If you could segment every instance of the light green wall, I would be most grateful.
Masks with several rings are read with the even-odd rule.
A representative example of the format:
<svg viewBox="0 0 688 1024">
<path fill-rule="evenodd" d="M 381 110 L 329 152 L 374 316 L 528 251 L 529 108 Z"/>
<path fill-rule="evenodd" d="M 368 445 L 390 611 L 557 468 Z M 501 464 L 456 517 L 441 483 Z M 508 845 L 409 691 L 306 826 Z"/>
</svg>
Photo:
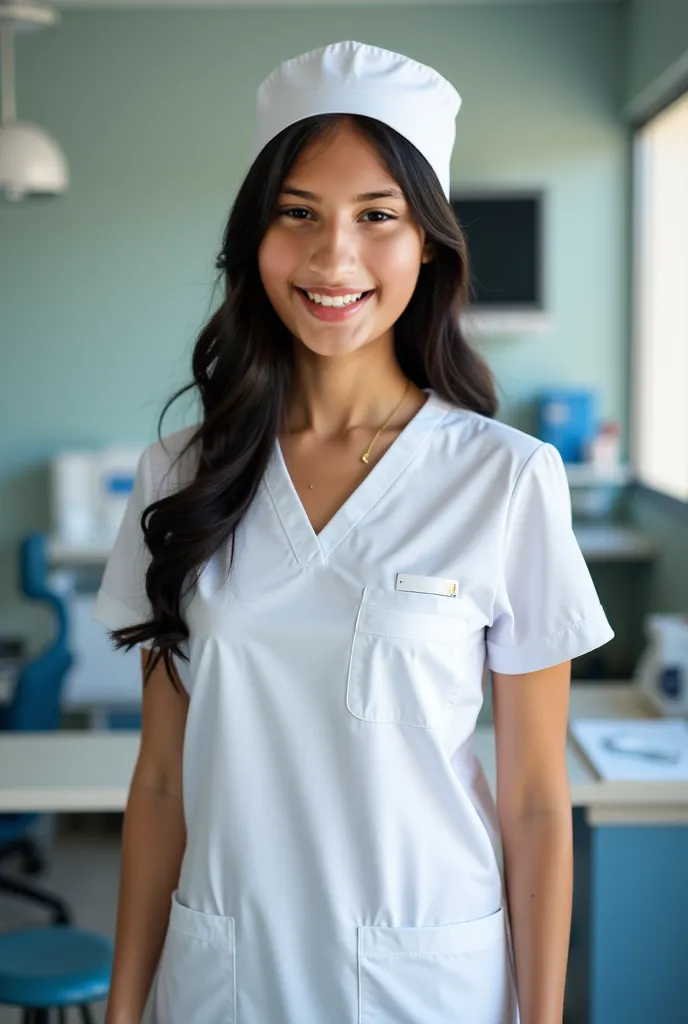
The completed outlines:
<svg viewBox="0 0 688 1024">
<path fill-rule="evenodd" d="M 69 156 L 73 180 L 69 195 L 55 202 L 0 211 L 0 588 L 0 628 L 24 629 L 32 611 L 12 599 L 16 543 L 22 532 L 47 526 L 46 459 L 65 446 L 151 441 L 163 399 L 186 378 L 192 339 L 211 305 L 212 268 L 224 221 L 249 158 L 253 94 L 260 79 L 284 58 L 336 39 L 355 38 L 399 50 L 437 67 L 455 83 L 464 98 L 453 165 L 454 182 L 543 185 L 550 195 L 547 255 L 554 326 L 548 334 L 491 340 L 483 347 L 501 383 L 504 419 L 529 427 L 529 402 L 539 385 L 563 382 L 595 385 L 600 389 L 604 413 L 625 419 L 626 349 L 625 277 L 628 139 L 622 113 L 625 85 L 625 21 L 622 7 L 605 3 L 524 7 L 369 9 L 67 11 L 59 29 L 20 40 L 17 57 L 19 113 L 53 131 Z M 170 416 L 166 427 L 173 430 L 184 418 Z"/>
</svg>

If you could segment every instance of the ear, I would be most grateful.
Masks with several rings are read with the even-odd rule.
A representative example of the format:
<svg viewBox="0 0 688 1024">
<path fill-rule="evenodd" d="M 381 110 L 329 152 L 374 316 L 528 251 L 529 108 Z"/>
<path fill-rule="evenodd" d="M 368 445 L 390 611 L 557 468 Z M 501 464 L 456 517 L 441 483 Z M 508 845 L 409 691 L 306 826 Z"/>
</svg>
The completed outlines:
<svg viewBox="0 0 688 1024">
<path fill-rule="evenodd" d="M 432 261 L 434 257 L 434 249 L 431 243 L 426 243 L 423 249 L 421 259 L 421 263 L 426 264 Z"/>
</svg>

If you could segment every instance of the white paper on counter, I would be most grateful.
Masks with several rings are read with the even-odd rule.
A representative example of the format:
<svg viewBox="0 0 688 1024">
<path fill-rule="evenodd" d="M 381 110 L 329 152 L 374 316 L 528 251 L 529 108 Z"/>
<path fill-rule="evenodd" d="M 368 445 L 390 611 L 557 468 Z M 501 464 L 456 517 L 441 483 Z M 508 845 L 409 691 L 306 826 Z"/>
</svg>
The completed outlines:
<svg viewBox="0 0 688 1024">
<path fill-rule="evenodd" d="M 602 779 L 622 781 L 688 781 L 688 723 L 683 719 L 665 718 L 645 720 L 574 719 L 569 722 L 569 732 Z M 604 740 L 609 737 L 619 742 L 631 740 L 638 746 L 654 751 L 678 752 L 680 756 L 676 764 L 635 755 L 623 754 L 605 749 Z"/>
</svg>

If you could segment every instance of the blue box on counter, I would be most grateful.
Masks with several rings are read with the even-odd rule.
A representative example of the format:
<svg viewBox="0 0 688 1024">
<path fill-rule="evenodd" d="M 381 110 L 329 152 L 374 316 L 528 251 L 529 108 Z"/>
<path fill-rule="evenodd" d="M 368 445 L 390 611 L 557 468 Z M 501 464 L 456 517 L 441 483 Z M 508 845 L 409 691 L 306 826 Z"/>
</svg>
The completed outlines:
<svg viewBox="0 0 688 1024">
<path fill-rule="evenodd" d="M 565 463 L 578 463 L 586 461 L 586 444 L 596 436 L 598 425 L 597 393 L 589 389 L 574 389 L 558 388 L 541 391 L 537 401 L 537 435 L 540 439 L 553 445 L 560 453 Z"/>
</svg>

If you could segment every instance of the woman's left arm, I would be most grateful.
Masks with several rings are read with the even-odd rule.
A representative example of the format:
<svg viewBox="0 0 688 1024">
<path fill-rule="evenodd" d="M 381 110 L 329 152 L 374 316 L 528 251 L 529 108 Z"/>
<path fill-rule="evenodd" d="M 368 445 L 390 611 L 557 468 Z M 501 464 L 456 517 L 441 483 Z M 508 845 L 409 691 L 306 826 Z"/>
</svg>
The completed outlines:
<svg viewBox="0 0 688 1024">
<path fill-rule="evenodd" d="M 564 993 L 569 944 L 573 877 L 572 816 L 566 761 L 566 744 L 571 662 L 567 661 L 550 668 L 518 675 L 492 673 L 494 716 L 497 754 L 497 806 L 502 837 L 508 901 L 511 919 L 521 1024 L 562 1024 Z"/>
</svg>

